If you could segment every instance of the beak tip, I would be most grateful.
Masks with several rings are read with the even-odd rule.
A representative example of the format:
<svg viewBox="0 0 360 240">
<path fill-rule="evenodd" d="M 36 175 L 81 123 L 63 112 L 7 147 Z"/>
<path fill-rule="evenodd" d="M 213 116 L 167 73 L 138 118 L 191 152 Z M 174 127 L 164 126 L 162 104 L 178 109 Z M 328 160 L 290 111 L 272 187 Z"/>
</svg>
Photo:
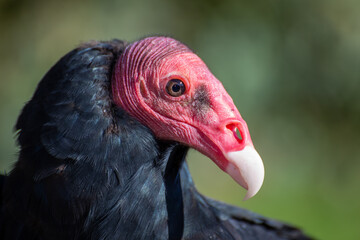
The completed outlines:
<svg viewBox="0 0 360 240">
<path fill-rule="evenodd" d="M 248 193 L 246 193 L 246 194 L 242 201 L 246 201 L 252 197 L 253 196 L 248 195 Z"/>
<path fill-rule="evenodd" d="M 262 185 L 262 181 L 263 182 L 262 180 L 258 185 L 253 187 L 252 189 L 248 190 L 243 200 L 244 201 L 245 201 L 251 198 L 257 194 L 260 189 Z"/>
</svg>

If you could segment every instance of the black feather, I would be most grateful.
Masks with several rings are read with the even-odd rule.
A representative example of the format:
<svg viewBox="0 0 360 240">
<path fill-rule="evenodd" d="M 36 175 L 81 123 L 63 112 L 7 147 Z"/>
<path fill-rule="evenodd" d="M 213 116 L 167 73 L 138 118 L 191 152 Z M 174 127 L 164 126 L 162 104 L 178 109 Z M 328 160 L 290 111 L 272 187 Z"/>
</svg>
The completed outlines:
<svg viewBox="0 0 360 240">
<path fill-rule="evenodd" d="M 127 44 L 118 40 L 108 42 L 93 42 L 85 44 L 67 54 L 55 64 L 40 82 L 34 95 L 24 108 L 16 125 L 20 150 L 19 159 L 9 176 L 0 176 L 0 239 L 308 239 L 300 230 L 241 209 L 209 199 L 199 194 L 195 188 L 185 162 L 185 158 L 188 148 L 175 142 L 158 141 L 150 130 L 131 117 L 121 109 L 113 104 L 110 90 L 112 70 L 115 62 Z M 207 107 L 206 96 L 199 94 L 202 105 L 197 107 L 202 109 Z"/>
</svg>

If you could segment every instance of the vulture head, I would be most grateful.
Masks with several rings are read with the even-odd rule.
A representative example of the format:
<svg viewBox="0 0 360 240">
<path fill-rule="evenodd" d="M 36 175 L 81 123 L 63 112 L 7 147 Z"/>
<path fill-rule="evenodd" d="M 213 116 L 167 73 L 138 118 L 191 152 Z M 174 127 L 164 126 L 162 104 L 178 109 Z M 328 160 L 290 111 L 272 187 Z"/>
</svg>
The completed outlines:
<svg viewBox="0 0 360 240">
<path fill-rule="evenodd" d="M 166 37 L 149 37 L 128 45 L 117 61 L 112 79 L 112 91 L 114 102 L 143 124 L 150 128 L 158 139 L 176 141 L 195 149 L 212 159 L 222 170 L 226 172 L 238 183 L 247 190 L 245 200 L 255 195 L 261 187 L 264 177 L 264 169 L 262 161 L 253 145 L 246 122 L 242 118 L 233 101 L 226 91 L 221 83 L 209 70 L 202 60 L 187 47 L 174 39 Z"/>
</svg>

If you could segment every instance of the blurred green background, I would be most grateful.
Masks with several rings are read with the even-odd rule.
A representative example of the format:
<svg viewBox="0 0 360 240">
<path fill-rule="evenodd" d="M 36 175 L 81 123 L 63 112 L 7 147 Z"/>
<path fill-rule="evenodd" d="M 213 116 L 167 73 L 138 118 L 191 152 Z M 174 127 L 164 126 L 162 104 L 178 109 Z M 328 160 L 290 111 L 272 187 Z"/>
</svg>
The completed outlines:
<svg viewBox="0 0 360 240">
<path fill-rule="evenodd" d="M 13 127 L 22 107 L 30 98 L 38 82 L 46 72 L 59 58 L 82 42 L 90 40 L 106 40 L 117 38 L 131 41 L 153 34 L 169 35 L 187 44 L 203 59 L 229 92 L 249 126 L 253 141 L 265 164 L 266 176 L 262 190 L 252 199 L 242 202 L 245 192 L 207 158 L 192 150 L 188 159 L 196 184 L 201 192 L 214 198 L 252 210 L 264 215 L 292 223 L 302 228 L 309 234 L 319 239 L 360 239 L 360 139 L 360 0 L 309 0 L 297 1 L 293 0 L 239 1 L 235 0 L 171 1 L 164 0 L 142 1 L 51 1 L 1 0 L 0 5 L 0 132 L 0 171 L 9 171 L 16 158 L 18 149 L 15 145 Z"/>
</svg>

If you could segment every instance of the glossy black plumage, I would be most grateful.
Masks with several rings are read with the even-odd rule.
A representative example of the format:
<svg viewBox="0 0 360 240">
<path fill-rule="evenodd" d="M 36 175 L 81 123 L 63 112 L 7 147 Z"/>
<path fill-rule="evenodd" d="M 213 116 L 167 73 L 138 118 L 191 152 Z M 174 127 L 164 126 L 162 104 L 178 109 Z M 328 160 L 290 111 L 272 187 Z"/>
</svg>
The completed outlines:
<svg viewBox="0 0 360 240">
<path fill-rule="evenodd" d="M 308 239 L 301 231 L 276 221 L 264 218 L 248 211 L 209 199 L 199 194 L 194 187 L 190 174 L 184 161 L 188 148 L 177 143 L 157 140 L 151 131 L 112 103 L 110 81 L 114 63 L 126 44 L 121 41 L 116 40 L 109 42 L 90 42 L 68 53 L 48 72 L 40 83 L 33 97 L 24 108 L 16 125 L 20 150 L 19 159 L 9 176 L 0 178 L 1 191 L 0 239 Z"/>
</svg>

